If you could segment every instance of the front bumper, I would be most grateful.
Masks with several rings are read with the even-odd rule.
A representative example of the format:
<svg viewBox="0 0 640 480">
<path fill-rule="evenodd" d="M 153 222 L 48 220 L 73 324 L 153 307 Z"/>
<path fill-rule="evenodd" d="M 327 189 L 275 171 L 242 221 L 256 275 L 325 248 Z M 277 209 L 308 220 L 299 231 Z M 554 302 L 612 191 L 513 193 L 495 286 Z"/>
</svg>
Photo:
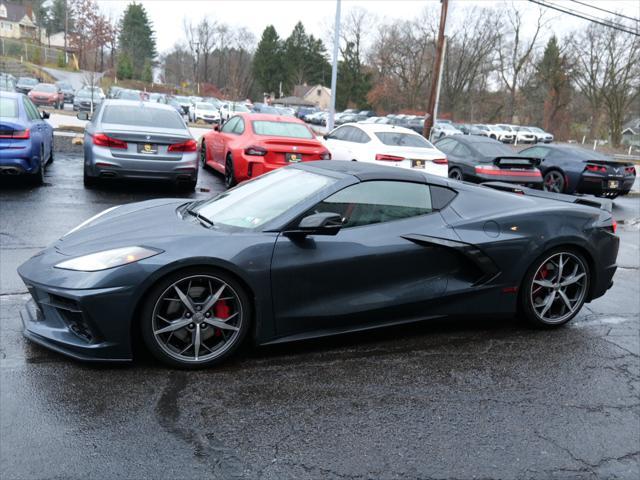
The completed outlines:
<svg viewBox="0 0 640 480">
<path fill-rule="evenodd" d="M 37 99 L 31 98 L 32 101 L 35 105 L 40 106 L 52 106 L 56 105 L 59 101 L 59 99 Z"/>
</svg>

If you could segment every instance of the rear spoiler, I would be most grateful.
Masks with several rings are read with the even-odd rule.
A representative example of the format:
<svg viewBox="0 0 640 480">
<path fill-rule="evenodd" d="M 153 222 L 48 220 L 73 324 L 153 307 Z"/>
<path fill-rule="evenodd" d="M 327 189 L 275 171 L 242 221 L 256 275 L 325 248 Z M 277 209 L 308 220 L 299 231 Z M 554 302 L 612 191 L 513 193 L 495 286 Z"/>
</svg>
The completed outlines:
<svg viewBox="0 0 640 480">
<path fill-rule="evenodd" d="M 493 159 L 493 164 L 497 166 L 505 167 L 509 166 L 510 167 L 527 166 L 538 167 L 541 162 L 541 158 L 532 157 L 528 157 L 516 155 L 511 156 L 507 155 L 503 156 L 498 156 Z"/>
<path fill-rule="evenodd" d="M 601 199 L 590 197 L 577 196 L 551 192 L 529 188 L 522 186 L 501 182 L 487 182 L 480 185 L 502 191 L 514 193 L 527 196 L 535 197 L 588 206 L 600 209 L 611 213 L 613 201 L 606 199 Z"/>
</svg>

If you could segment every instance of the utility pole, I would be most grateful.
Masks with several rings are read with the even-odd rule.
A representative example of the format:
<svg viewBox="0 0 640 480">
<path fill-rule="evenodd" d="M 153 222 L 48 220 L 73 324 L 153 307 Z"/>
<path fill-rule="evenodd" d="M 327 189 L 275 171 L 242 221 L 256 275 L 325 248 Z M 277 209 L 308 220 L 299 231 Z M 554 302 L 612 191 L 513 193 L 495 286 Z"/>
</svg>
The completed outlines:
<svg viewBox="0 0 640 480">
<path fill-rule="evenodd" d="M 426 139 L 430 139 L 431 131 L 435 121 L 436 107 L 437 98 L 439 94 L 440 81 L 445 38 L 445 29 L 448 6 L 448 0 L 441 0 L 442 6 L 436 50 L 436 55 L 432 77 L 431 89 L 427 109 L 427 116 L 425 119 L 423 135 Z"/>
<path fill-rule="evenodd" d="M 337 88 L 337 73 L 339 42 L 341 4 L 341 0 L 337 0 L 334 33 L 333 57 L 331 83 L 331 100 L 329 114 L 327 121 L 327 130 L 330 131 L 334 128 L 335 107 Z"/>
<path fill-rule="evenodd" d="M 64 34 L 64 48 L 65 62 L 65 66 L 66 66 L 68 62 L 67 53 L 67 42 L 68 20 L 68 8 L 67 1 L 69 0 L 65 0 L 64 4 L 65 12 Z"/>
</svg>

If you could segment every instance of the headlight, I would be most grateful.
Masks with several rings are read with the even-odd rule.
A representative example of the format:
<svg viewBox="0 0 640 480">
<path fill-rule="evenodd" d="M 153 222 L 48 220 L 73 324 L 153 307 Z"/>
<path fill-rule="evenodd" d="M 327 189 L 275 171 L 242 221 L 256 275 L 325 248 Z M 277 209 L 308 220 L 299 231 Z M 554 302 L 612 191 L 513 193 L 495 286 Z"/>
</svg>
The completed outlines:
<svg viewBox="0 0 640 480">
<path fill-rule="evenodd" d="M 89 272 L 99 271 L 132 263 L 151 257 L 163 252 L 164 251 L 160 250 L 137 246 L 132 246 L 102 251 L 64 261 L 56 265 L 55 268 Z"/>
<path fill-rule="evenodd" d="M 100 217 L 114 210 L 120 206 L 114 206 L 103 211 L 84 221 L 69 231 L 64 235 L 62 236 L 64 237 L 78 230 L 99 218 Z"/>
</svg>

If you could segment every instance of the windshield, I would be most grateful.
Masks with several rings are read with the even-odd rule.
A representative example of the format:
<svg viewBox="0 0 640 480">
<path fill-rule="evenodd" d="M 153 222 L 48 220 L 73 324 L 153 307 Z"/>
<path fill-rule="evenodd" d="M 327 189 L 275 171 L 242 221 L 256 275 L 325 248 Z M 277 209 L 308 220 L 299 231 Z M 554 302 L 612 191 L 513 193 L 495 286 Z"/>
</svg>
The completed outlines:
<svg viewBox="0 0 640 480">
<path fill-rule="evenodd" d="M 22 77 L 18 79 L 18 84 L 25 85 L 34 85 L 38 84 L 38 80 L 37 80 L 33 78 Z"/>
<path fill-rule="evenodd" d="M 18 109 L 17 100 L 10 98 L 6 98 L 0 97 L 0 117 L 18 118 Z"/>
<path fill-rule="evenodd" d="M 64 89 L 68 90 L 72 89 L 71 85 L 67 83 L 61 82 L 57 82 L 56 85 L 62 89 Z"/>
<path fill-rule="evenodd" d="M 395 132 L 377 132 L 375 134 L 382 143 L 389 146 L 417 147 L 420 148 L 435 148 L 430 142 L 420 135 L 416 135 L 412 134 Z"/>
<path fill-rule="evenodd" d="M 107 123 L 127 125 L 142 127 L 154 127 L 176 129 L 184 129 L 184 124 L 179 114 L 173 109 L 167 110 L 163 108 L 143 107 L 123 105 L 110 105 L 105 108 L 102 118 L 102 123 Z"/>
<path fill-rule="evenodd" d="M 75 96 L 79 98 L 91 98 L 92 94 L 90 91 L 82 90 L 81 90 L 77 92 Z M 94 98 L 97 99 L 97 97 L 94 93 Z"/>
<path fill-rule="evenodd" d="M 498 144 L 486 142 L 471 144 L 483 155 L 489 157 L 493 157 L 509 155 L 514 155 L 515 152 L 508 147 L 501 144 Z"/>
<path fill-rule="evenodd" d="M 228 108 L 230 110 L 234 112 L 250 112 L 250 110 L 245 106 L 241 104 L 230 104 Z"/>
<path fill-rule="evenodd" d="M 291 122 L 277 122 L 264 120 L 262 121 L 254 121 L 252 122 L 254 133 L 260 135 L 307 139 L 312 139 L 313 135 L 305 125 Z"/>
<path fill-rule="evenodd" d="M 198 206 L 195 210 L 216 225 L 223 225 L 251 229 L 259 227 L 272 220 L 292 208 L 300 202 L 337 181 L 335 179 L 306 171 L 292 168 L 283 168 L 262 176 L 224 193 Z"/>
<path fill-rule="evenodd" d="M 538 133 L 545 133 L 544 130 L 541 129 L 537 127 L 527 127 L 530 131 Z"/>
<path fill-rule="evenodd" d="M 49 84 L 40 84 L 35 86 L 33 90 L 36 91 L 41 92 L 52 93 L 57 92 L 57 88 L 53 85 Z"/>
<path fill-rule="evenodd" d="M 206 103 L 197 103 L 196 106 L 197 109 L 201 110 L 212 111 L 216 110 L 216 109 L 213 105 Z"/>
</svg>

